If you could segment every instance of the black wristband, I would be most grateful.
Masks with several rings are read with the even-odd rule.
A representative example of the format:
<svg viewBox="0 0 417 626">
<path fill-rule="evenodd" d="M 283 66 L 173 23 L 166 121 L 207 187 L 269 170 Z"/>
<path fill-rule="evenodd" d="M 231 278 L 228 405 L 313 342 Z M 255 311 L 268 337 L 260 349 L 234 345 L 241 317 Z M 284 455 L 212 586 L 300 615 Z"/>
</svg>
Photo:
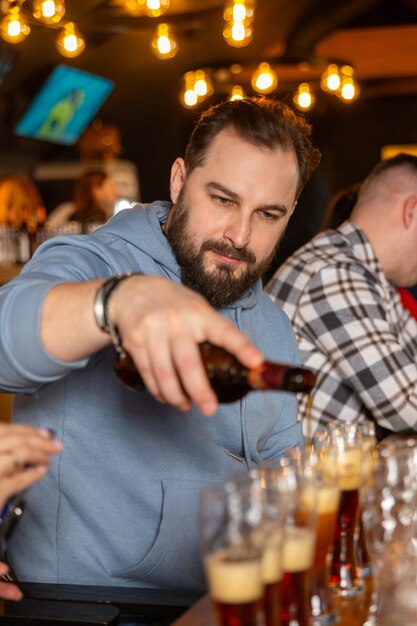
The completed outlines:
<svg viewBox="0 0 417 626">
<path fill-rule="evenodd" d="M 112 330 L 108 318 L 108 309 L 110 297 L 118 286 L 125 280 L 133 275 L 131 272 L 126 274 L 118 274 L 105 281 L 98 289 L 95 295 L 93 309 L 95 320 L 100 330 L 109 334 L 112 334 Z"/>
</svg>

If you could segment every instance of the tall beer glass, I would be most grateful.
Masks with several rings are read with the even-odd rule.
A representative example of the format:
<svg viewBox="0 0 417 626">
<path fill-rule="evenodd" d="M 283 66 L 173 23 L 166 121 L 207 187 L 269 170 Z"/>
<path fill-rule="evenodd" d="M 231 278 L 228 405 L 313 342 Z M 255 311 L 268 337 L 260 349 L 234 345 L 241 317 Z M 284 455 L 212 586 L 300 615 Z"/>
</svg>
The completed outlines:
<svg viewBox="0 0 417 626">
<path fill-rule="evenodd" d="M 298 454 L 289 454 L 273 464 L 269 463 L 264 466 L 271 471 L 276 471 L 280 489 L 286 501 L 286 510 L 282 556 L 283 582 L 281 604 L 281 626 L 308 626 L 310 612 L 309 608 L 310 586 L 310 578 L 314 557 L 316 510 L 316 495 L 315 484 L 311 477 L 306 475 Z"/>
<path fill-rule="evenodd" d="M 332 595 L 329 584 L 328 558 L 332 554 L 340 496 L 336 475 L 324 474 L 316 465 L 317 497 L 316 541 L 314 555 L 314 564 L 311 576 L 310 607 L 312 617 L 311 622 L 315 625 L 325 624 L 329 625 L 336 622 L 337 616 L 333 606 Z"/>
<path fill-rule="evenodd" d="M 263 594 L 264 590 L 261 574 L 262 560 L 262 537 L 259 531 L 262 520 L 260 504 L 252 501 L 247 489 L 229 489 L 225 486 L 213 486 L 203 490 L 201 498 L 200 517 L 204 564 L 210 594 L 219 626 L 264 626 Z"/>
<path fill-rule="evenodd" d="M 362 438 L 362 448 L 363 452 L 362 459 L 362 472 L 363 478 L 366 482 L 372 474 L 376 461 L 377 456 L 376 449 L 376 440 L 375 423 L 368 420 L 357 423 L 356 427 L 360 431 Z M 358 514 L 358 521 L 355 539 L 356 557 L 357 565 L 360 571 L 362 578 L 369 578 L 372 573 L 371 560 L 366 543 L 366 539 L 363 524 L 361 505 L 359 503 Z"/>
<path fill-rule="evenodd" d="M 333 556 L 331 566 L 329 584 L 338 595 L 345 597 L 354 596 L 363 589 L 363 582 L 358 573 L 355 552 L 355 532 L 357 524 L 359 495 L 362 473 L 361 465 L 363 452 L 361 434 L 354 423 L 346 423 L 330 429 L 326 440 L 321 447 L 321 462 L 328 471 L 333 473 L 335 466 L 337 470 L 337 476 L 340 493 L 340 501 L 335 530 Z"/>
<path fill-rule="evenodd" d="M 282 558 L 282 551 L 286 505 L 286 501 L 280 491 L 275 470 L 269 471 L 262 467 L 250 471 L 250 480 L 261 487 L 264 503 L 263 543 L 264 542 L 261 573 L 264 590 L 264 606 L 266 626 L 280 626 L 280 619 L 283 575 Z"/>
</svg>

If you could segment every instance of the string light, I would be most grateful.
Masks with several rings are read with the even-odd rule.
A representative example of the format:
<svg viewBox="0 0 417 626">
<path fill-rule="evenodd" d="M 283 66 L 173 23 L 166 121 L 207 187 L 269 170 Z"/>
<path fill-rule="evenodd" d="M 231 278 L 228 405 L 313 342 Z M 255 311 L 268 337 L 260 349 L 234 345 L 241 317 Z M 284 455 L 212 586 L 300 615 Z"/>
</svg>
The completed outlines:
<svg viewBox="0 0 417 626">
<path fill-rule="evenodd" d="M 56 46 L 59 52 L 64 56 L 71 58 L 75 57 L 82 53 L 85 48 L 85 42 L 82 35 L 73 22 L 68 22 L 56 39 Z"/>
<path fill-rule="evenodd" d="M 126 8 L 130 10 L 136 14 L 141 14 L 146 15 L 152 17 L 159 17 L 165 13 L 169 9 L 170 5 L 170 0 L 132 0 L 128 0 Z"/>
<path fill-rule="evenodd" d="M 242 47 L 247 45 L 252 41 L 253 35 L 253 29 L 251 25 L 254 18 L 254 0 L 229 0 L 226 4 L 223 16 L 226 23 L 223 32 L 224 38 L 229 45 L 235 47 Z"/>
<path fill-rule="evenodd" d="M 337 94 L 340 98 L 346 102 L 352 102 L 357 99 L 360 90 L 358 85 L 354 79 L 354 72 L 352 67 L 344 65 L 341 69 L 342 78 L 340 87 Z"/>
<path fill-rule="evenodd" d="M 294 96 L 293 100 L 297 108 L 304 111 L 307 111 L 312 109 L 315 103 L 315 98 L 312 92 L 308 83 L 303 82 L 298 87 Z"/>
<path fill-rule="evenodd" d="M 160 23 L 157 28 L 156 34 L 151 43 L 152 52 L 160 59 L 168 59 L 174 57 L 177 53 L 179 49 L 179 46 L 176 40 L 171 34 L 169 26 L 165 23 Z"/>
<path fill-rule="evenodd" d="M 262 62 L 254 73 L 251 80 L 251 84 L 254 90 L 262 94 L 268 94 L 274 91 L 278 84 L 278 79 L 276 73 L 271 69 L 270 65 L 266 62 Z"/>
<path fill-rule="evenodd" d="M 30 28 L 26 20 L 22 15 L 19 6 L 14 6 L 9 8 L 9 13 L 0 21 L 0 29 L 1 37 L 6 41 L 10 43 L 20 43 L 30 34 Z"/>
<path fill-rule="evenodd" d="M 321 88 L 325 91 L 333 93 L 336 93 L 340 87 L 341 83 L 341 77 L 339 69 L 336 64 L 330 64 L 322 75 L 321 80 Z"/>
<path fill-rule="evenodd" d="M 65 13 L 65 5 L 63 0 L 35 0 L 33 3 L 33 16 L 38 20 L 46 24 L 56 24 L 61 20 Z"/>
<path fill-rule="evenodd" d="M 245 96 L 244 92 L 241 86 L 239 85 L 234 85 L 230 94 L 229 99 L 231 101 L 240 100 L 244 98 Z"/>
</svg>

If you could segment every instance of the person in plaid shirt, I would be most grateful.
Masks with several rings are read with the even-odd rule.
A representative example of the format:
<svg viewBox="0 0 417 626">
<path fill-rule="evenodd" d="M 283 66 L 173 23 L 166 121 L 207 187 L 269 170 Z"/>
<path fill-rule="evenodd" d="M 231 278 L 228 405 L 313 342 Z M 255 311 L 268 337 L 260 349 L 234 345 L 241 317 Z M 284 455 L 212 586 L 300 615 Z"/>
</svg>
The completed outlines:
<svg viewBox="0 0 417 626">
<path fill-rule="evenodd" d="M 350 218 L 337 228 L 321 232 L 297 251 L 276 271 L 266 288 L 273 301 L 288 314 L 299 342 L 302 363 L 319 371 L 318 381 L 312 397 L 311 411 L 307 410 L 307 398 L 299 398 L 305 437 L 311 437 L 317 429 L 323 429 L 329 421 L 340 420 L 346 421 L 370 419 L 375 421 L 379 439 L 390 432 L 409 433 L 417 431 L 417 322 L 402 305 L 397 289 L 417 284 L 417 156 L 400 154 L 377 165 L 363 182 Z"/>
</svg>

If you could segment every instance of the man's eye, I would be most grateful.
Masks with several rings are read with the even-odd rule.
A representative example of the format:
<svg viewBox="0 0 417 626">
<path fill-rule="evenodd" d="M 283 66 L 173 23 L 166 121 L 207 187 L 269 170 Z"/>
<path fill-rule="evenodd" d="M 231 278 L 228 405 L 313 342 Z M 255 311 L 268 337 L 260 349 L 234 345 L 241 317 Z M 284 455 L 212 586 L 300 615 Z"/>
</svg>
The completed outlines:
<svg viewBox="0 0 417 626">
<path fill-rule="evenodd" d="M 220 196 L 212 196 L 213 200 L 217 203 L 223 206 L 226 206 L 232 204 L 232 200 L 231 200 L 228 198 Z"/>
<path fill-rule="evenodd" d="M 274 212 L 274 213 L 267 211 L 263 210 L 259 210 L 258 213 L 261 217 L 269 221 L 276 221 L 279 219 L 280 215 Z"/>
</svg>

